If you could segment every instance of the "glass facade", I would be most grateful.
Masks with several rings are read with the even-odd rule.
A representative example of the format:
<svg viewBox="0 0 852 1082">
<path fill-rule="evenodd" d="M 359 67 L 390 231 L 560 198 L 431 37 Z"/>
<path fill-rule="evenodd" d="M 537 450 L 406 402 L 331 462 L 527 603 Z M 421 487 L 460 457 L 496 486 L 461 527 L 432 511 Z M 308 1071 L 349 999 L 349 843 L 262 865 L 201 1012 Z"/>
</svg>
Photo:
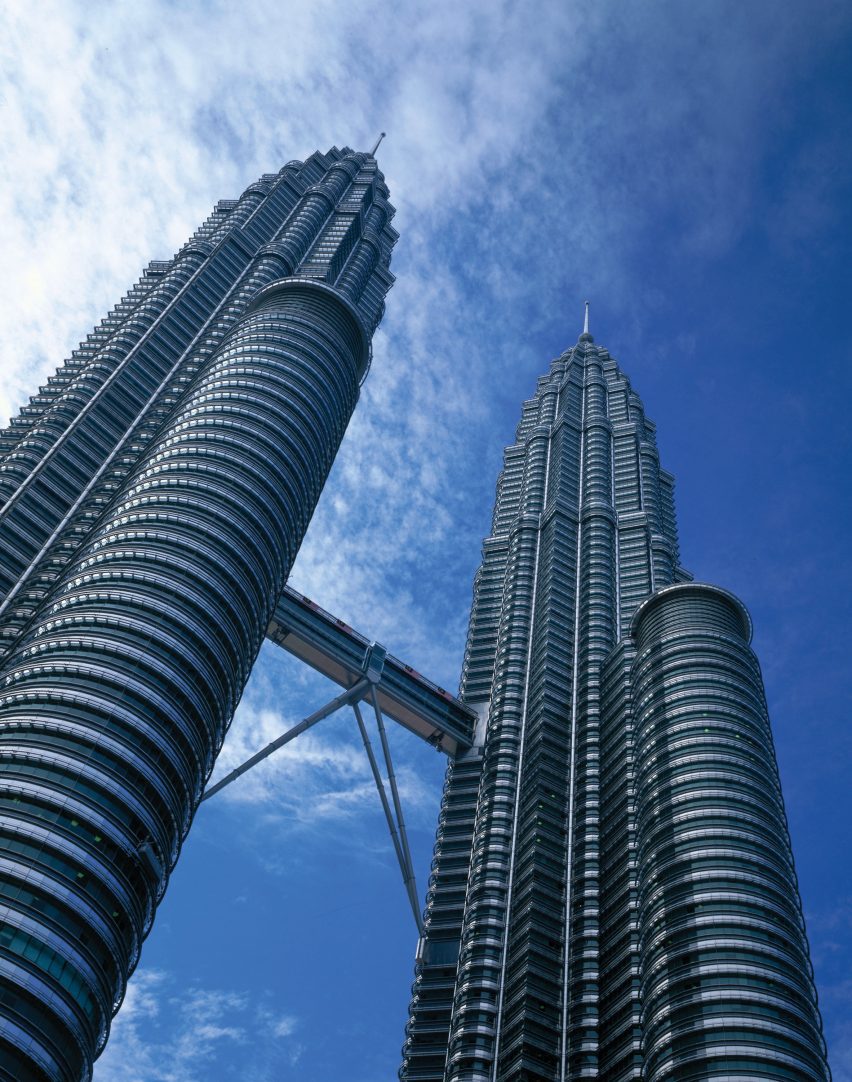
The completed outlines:
<svg viewBox="0 0 852 1082">
<path fill-rule="evenodd" d="M 482 718 L 477 745 L 450 764 L 444 790 L 400 1076 L 406 1082 L 566 1082 L 585 1078 L 611 1082 L 705 1079 L 827 1079 L 828 1071 L 759 668 L 749 646 L 750 624 L 742 604 L 724 591 L 695 583 L 679 563 L 672 477 L 660 467 L 653 425 L 616 361 L 584 331 L 575 347 L 556 359 L 523 409 L 514 444 L 506 449 L 492 522 L 476 579 L 460 695 Z"/>
<path fill-rule="evenodd" d="M 102 1047 L 217 754 L 367 373 L 372 334 L 382 315 L 395 239 L 387 188 L 372 156 L 335 148 L 261 178 L 237 200 L 222 202 L 172 261 L 151 264 L 122 301 L 0 436 L 0 628 L 3 650 L 0 666 L 0 1078 L 13 1082 L 85 1082 Z"/>
</svg>

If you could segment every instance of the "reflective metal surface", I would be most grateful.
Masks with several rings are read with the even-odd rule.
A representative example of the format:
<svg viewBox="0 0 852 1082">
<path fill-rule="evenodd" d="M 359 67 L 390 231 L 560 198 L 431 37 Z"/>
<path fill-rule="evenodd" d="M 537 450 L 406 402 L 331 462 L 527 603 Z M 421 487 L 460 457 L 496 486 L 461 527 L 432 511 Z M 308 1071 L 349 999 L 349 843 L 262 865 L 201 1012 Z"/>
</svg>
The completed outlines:
<svg viewBox="0 0 852 1082">
<path fill-rule="evenodd" d="M 644 1039 L 644 1078 L 649 1081 L 726 1078 L 825 1079 L 826 1065 L 811 968 L 759 666 L 749 646 L 751 624 L 741 603 L 716 587 L 692 584 L 663 590 L 642 606 L 633 623 L 637 649 L 632 675 L 635 715 L 642 1024 Z"/>
</svg>

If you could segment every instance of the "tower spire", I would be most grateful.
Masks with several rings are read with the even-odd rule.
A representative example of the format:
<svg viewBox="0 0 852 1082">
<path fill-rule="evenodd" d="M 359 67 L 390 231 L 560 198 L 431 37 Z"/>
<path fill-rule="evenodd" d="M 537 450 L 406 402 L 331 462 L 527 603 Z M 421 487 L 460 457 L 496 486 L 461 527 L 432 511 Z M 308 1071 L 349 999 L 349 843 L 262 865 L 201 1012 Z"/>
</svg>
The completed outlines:
<svg viewBox="0 0 852 1082">
<path fill-rule="evenodd" d="M 583 334 L 589 334 L 589 301 L 587 300 L 583 303 L 585 303 L 585 308 L 584 321 Z"/>
<path fill-rule="evenodd" d="M 386 135 L 386 132 L 381 132 L 380 135 L 375 144 L 370 152 L 371 156 L 375 156 L 377 150 L 381 142 Z"/>
</svg>

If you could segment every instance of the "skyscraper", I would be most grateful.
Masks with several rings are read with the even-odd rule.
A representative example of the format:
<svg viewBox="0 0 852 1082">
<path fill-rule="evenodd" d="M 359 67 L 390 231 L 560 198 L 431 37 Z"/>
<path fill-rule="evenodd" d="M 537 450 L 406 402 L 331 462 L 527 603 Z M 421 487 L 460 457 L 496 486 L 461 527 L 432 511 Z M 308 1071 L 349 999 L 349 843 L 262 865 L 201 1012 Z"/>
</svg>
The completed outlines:
<svg viewBox="0 0 852 1082">
<path fill-rule="evenodd" d="M 236 201 L 223 201 L 171 261 L 151 263 L 127 295 L 0 435 L 0 961 L 0 1078 L 14 1082 L 77 1082 L 88 1079 L 152 919 L 368 370 L 371 335 L 382 316 L 395 234 L 387 190 L 373 155 L 334 148 L 260 178 Z"/>
<path fill-rule="evenodd" d="M 751 623 L 743 604 L 721 588 L 698 583 L 680 566 L 671 476 L 660 467 L 653 426 L 620 366 L 589 334 L 587 325 L 576 346 L 554 360 L 523 409 L 514 444 L 506 449 L 492 521 L 475 581 L 460 697 L 480 715 L 476 745 L 451 762 L 444 790 L 400 1078 L 408 1082 L 565 1082 L 569 1080 L 826 1079 L 828 1069 L 759 666 L 750 648 Z"/>
</svg>

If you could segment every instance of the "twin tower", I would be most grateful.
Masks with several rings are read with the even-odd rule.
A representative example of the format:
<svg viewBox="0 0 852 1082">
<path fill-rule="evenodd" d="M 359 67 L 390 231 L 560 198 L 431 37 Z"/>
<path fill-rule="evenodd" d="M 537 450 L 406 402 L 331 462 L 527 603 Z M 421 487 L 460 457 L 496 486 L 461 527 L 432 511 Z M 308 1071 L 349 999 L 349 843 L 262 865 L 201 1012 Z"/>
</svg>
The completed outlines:
<svg viewBox="0 0 852 1082">
<path fill-rule="evenodd" d="M 172 260 L 149 264 L 139 281 L 0 435 L 0 1077 L 5 1082 L 87 1082 L 118 1007 L 366 376 L 372 335 L 383 313 L 395 233 L 387 189 L 372 154 L 333 149 L 264 176 L 236 201 L 223 201 Z M 477 579 L 459 698 L 480 718 L 473 741 L 449 762 L 400 1075 L 407 1082 L 602 1082 L 829 1078 L 759 665 L 750 649 L 749 614 L 732 594 L 694 581 L 679 564 L 672 479 L 659 465 L 653 426 L 619 366 L 586 330 L 538 382 L 506 455 Z"/>
</svg>

